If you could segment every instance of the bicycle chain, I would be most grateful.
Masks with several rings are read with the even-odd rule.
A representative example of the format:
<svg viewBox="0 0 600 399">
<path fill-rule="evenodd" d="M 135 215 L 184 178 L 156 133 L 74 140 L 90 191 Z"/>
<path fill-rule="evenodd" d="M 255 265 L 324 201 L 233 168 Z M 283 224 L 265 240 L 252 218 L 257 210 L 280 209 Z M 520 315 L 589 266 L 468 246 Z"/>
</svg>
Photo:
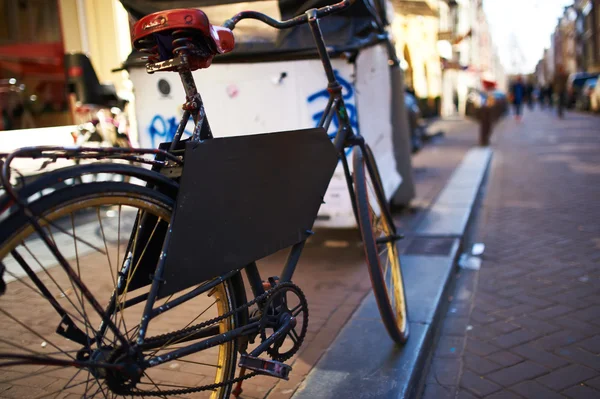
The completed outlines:
<svg viewBox="0 0 600 399">
<path fill-rule="evenodd" d="M 294 285 L 293 283 L 281 283 L 275 287 L 266 291 L 261 295 L 239 307 L 228 312 L 222 315 L 198 324 L 186 328 L 175 332 L 160 335 L 153 337 L 147 338 L 146 342 L 140 347 L 144 350 L 144 346 L 151 344 L 154 342 L 166 339 L 177 338 L 184 338 L 191 332 L 209 326 L 234 315 L 239 312 L 248 308 L 256 303 L 266 299 L 271 294 L 281 286 Z"/>
<path fill-rule="evenodd" d="M 212 384 L 208 385 L 200 386 L 192 388 L 179 389 L 167 390 L 162 390 L 158 392 L 142 391 L 131 391 L 127 393 L 127 395 L 145 397 L 153 396 L 166 397 L 173 395 L 181 395 L 199 392 L 208 390 L 212 390 L 226 386 L 231 384 L 232 385 L 236 383 L 253 377 L 259 375 L 258 371 L 252 373 L 246 374 L 243 376 L 237 377 L 230 380 Z"/>
<path fill-rule="evenodd" d="M 198 324 L 179 331 L 160 335 L 154 337 L 150 337 L 145 344 L 149 344 L 161 340 L 175 338 L 188 335 L 189 332 L 209 326 L 234 315 L 239 312 L 246 309 L 255 304 L 268 298 L 273 293 L 287 287 L 300 288 L 294 284 L 286 282 L 277 285 L 259 296 L 237 308 L 230 311 L 222 315 Z M 253 377 L 261 373 L 254 372 L 225 381 L 197 387 L 171 390 L 162 390 L 158 392 L 142 391 L 138 391 L 130 390 L 127 395 L 144 397 L 155 396 L 161 396 L 180 395 L 199 392 L 208 390 L 212 390 L 236 383 Z M 144 345 L 141 345 L 142 350 Z"/>
</svg>

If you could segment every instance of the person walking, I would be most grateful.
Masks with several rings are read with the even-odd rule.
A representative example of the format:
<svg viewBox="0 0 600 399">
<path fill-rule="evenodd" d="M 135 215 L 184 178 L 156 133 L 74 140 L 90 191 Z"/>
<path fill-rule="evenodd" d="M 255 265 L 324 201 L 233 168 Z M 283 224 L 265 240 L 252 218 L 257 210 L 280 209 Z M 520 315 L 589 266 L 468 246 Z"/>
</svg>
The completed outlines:
<svg viewBox="0 0 600 399">
<path fill-rule="evenodd" d="M 563 65 L 559 64 L 557 68 L 557 72 L 554 77 L 553 88 L 554 93 L 556 93 L 557 97 L 557 113 L 559 118 L 563 118 L 564 110 L 566 99 L 567 81 L 568 77 L 565 70 Z"/>
<path fill-rule="evenodd" d="M 515 120 L 520 121 L 522 117 L 522 111 L 523 101 L 525 97 L 526 93 L 526 88 L 524 84 L 521 76 L 518 76 L 515 81 L 512 85 L 510 90 L 515 113 Z"/>
<path fill-rule="evenodd" d="M 533 83 L 530 79 L 526 85 L 526 96 L 527 104 L 529 109 L 532 110 L 534 109 L 534 94 L 535 88 Z"/>
<path fill-rule="evenodd" d="M 499 106 L 496 102 L 494 92 L 496 89 L 497 85 L 496 81 L 488 77 L 483 79 L 482 80 L 482 86 L 485 97 L 478 111 L 479 115 L 480 132 L 479 137 L 479 146 L 490 146 L 490 140 L 492 133 L 494 123 L 499 119 Z"/>
<path fill-rule="evenodd" d="M 548 102 L 548 107 L 549 105 L 550 111 L 553 107 L 554 102 L 553 95 L 553 88 L 551 83 L 548 83 L 546 87 L 546 94 Z"/>
</svg>

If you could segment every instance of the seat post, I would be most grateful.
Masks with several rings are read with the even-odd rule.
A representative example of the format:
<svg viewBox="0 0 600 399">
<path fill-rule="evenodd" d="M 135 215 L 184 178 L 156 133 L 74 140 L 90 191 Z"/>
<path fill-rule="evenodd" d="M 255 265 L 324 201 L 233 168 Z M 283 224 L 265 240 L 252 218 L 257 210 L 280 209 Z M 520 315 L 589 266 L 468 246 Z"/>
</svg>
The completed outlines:
<svg viewBox="0 0 600 399">
<path fill-rule="evenodd" d="M 185 56 L 183 56 L 184 64 L 178 71 L 186 94 L 186 102 L 182 107 L 183 109 L 191 114 L 193 118 L 195 127 L 192 137 L 192 141 L 204 140 L 213 138 L 209 123 L 205 111 L 203 102 L 200 93 L 198 92 L 191 72 L 185 61 Z"/>
</svg>

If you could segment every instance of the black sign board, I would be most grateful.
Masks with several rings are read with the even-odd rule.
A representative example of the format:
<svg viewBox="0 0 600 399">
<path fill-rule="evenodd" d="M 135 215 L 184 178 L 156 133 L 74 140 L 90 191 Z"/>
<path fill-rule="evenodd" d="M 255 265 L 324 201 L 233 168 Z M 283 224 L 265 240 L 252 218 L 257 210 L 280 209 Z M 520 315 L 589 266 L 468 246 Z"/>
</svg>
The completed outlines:
<svg viewBox="0 0 600 399">
<path fill-rule="evenodd" d="M 215 139 L 186 144 L 185 162 L 173 225 L 173 233 L 167 253 L 166 274 L 159 295 L 163 297 L 248 264 L 306 239 L 315 219 L 324 195 L 337 163 L 338 155 L 323 128 Z"/>
</svg>

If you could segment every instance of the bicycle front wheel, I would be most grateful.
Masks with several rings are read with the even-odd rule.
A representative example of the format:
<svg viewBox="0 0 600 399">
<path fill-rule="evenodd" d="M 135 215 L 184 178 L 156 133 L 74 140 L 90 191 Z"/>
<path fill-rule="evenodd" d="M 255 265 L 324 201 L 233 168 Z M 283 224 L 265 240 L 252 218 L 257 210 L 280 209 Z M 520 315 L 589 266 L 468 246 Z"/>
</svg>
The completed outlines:
<svg viewBox="0 0 600 399">
<path fill-rule="evenodd" d="M 225 383 L 235 376 L 236 344 L 232 341 L 157 366 L 140 369 L 135 378 L 98 365 L 132 364 L 159 358 L 168 352 L 195 342 L 202 337 L 220 334 L 235 328 L 235 317 L 228 317 L 202 330 L 188 331 L 189 327 L 228 313 L 235 308 L 236 283 L 229 280 L 150 320 L 146 336 L 153 344 L 136 346 L 149 286 L 145 284 L 135 284 L 135 279 L 150 279 L 148 270 L 142 275 L 139 260 L 160 248 L 175 202 L 172 198 L 150 189 L 130 184 L 109 182 L 84 184 L 57 191 L 34 202 L 31 207 L 39 223 L 67 260 L 76 278 L 66 273 L 29 223 L 23 212 L 15 212 L 0 225 L 0 260 L 5 268 L 6 293 L 0 299 L 0 386 L 9 388 L 15 397 L 79 397 L 90 398 L 146 396 L 177 397 L 179 392 L 203 385 L 217 384 L 213 389 L 198 393 L 194 397 L 227 398 L 232 387 Z M 100 315 L 77 284 L 77 279 L 83 283 L 104 312 Z M 175 300 L 196 287 L 157 301 L 155 308 Z M 71 329 L 56 309 L 57 304 L 72 322 Z M 107 318 L 113 321 L 119 333 L 103 326 Z M 145 230 L 138 228 L 140 219 L 145 219 Z"/>
<path fill-rule="evenodd" d="M 357 214 L 374 294 L 383 322 L 391 338 L 398 344 L 404 344 L 408 338 L 409 328 L 404 286 L 398 250 L 394 238 L 396 232 L 386 200 L 378 196 L 377 191 L 384 195 L 378 169 L 368 146 L 366 146 L 367 151 L 365 155 L 360 147 L 354 147 L 353 162 L 353 173 L 355 196 L 357 204 Z M 367 161 L 371 166 L 373 174 L 369 172 Z"/>
</svg>

